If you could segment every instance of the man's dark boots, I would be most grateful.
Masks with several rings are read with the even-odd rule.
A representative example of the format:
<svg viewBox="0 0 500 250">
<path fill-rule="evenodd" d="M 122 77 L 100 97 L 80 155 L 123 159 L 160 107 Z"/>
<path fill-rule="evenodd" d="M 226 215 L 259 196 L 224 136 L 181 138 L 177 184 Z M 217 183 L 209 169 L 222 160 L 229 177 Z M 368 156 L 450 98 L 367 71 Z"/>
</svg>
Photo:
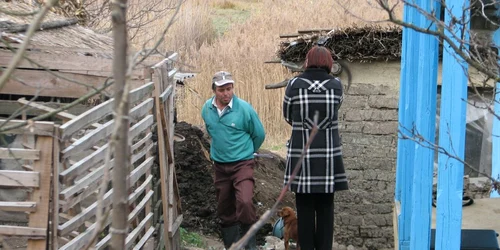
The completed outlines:
<svg viewBox="0 0 500 250">
<path fill-rule="evenodd" d="M 248 241 L 246 246 L 245 247 L 246 250 L 257 250 L 256 237 L 254 234 Z M 242 224 L 241 227 L 242 232 L 241 237 L 242 237 L 248 232 L 252 225 Z"/>
<path fill-rule="evenodd" d="M 233 225 L 235 226 L 226 227 L 221 229 L 223 242 L 224 244 L 225 249 L 229 249 L 233 243 L 237 242 L 239 240 L 240 236 L 240 230 L 239 225 Z"/>
</svg>

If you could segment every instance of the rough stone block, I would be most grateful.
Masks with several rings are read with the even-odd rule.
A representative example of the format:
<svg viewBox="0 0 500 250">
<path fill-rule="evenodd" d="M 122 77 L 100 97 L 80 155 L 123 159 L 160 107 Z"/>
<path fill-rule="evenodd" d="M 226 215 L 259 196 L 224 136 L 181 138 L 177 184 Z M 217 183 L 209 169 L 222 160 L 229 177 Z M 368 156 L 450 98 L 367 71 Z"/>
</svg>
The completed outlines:
<svg viewBox="0 0 500 250">
<path fill-rule="evenodd" d="M 335 236 L 338 237 L 359 237 L 359 228 L 360 226 L 351 225 L 347 224 L 340 224 L 339 222 L 339 218 L 337 217 L 335 217 L 335 223 L 334 228 Z"/>
<path fill-rule="evenodd" d="M 370 96 L 368 100 L 368 103 L 370 107 L 375 108 L 377 108 L 398 109 L 398 96 L 390 95 L 387 95 L 383 96 Z"/>
<path fill-rule="evenodd" d="M 364 238 L 386 238 L 392 237 L 394 232 L 392 227 L 388 227 L 368 226 L 361 226 L 360 229 L 360 236 Z"/>
<path fill-rule="evenodd" d="M 359 170 L 350 170 L 348 173 L 348 179 L 350 183 L 355 180 L 362 180 L 363 178 L 363 172 L 365 171 Z"/>
<path fill-rule="evenodd" d="M 395 158 L 389 157 L 385 157 L 381 158 L 377 157 L 356 157 L 352 158 L 344 157 L 344 165 L 348 174 L 349 174 L 350 170 L 367 170 L 390 171 L 394 171 L 396 164 Z"/>
<path fill-rule="evenodd" d="M 363 198 L 363 201 L 366 205 L 366 203 L 371 204 L 390 204 L 393 202 L 394 198 L 394 190 L 391 190 L 387 189 L 378 191 L 378 189 L 372 189 L 362 193 L 361 197 Z M 377 183 L 384 183 L 382 182 L 373 182 L 375 186 L 376 185 L 383 185 Z M 380 214 L 378 213 L 372 212 L 374 213 L 372 214 Z"/>
<path fill-rule="evenodd" d="M 353 95 L 385 95 L 391 93 L 391 91 L 389 87 L 385 86 L 377 86 L 369 84 L 361 84 L 358 83 L 354 84 L 350 87 L 348 95 L 350 96 Z"/>
<path fill-rule="evenodd" d="M 359 215 L 355 215 L 345 212 L 341 213 L 337 213 L 335 219 L 337 219 L 338 223 L 338 224 L 342 225 L 359 226 L 364 225 L 363 216 Z M 350 228 L 354 235 L 359 235 L 359 231 L 358 227 L 354 228 L 356 229 Z"/>
<path fill-rule="evenodd" d="M 335 241 L 342 245 L 352 245 L 356 247 L 356 249 L 361 249 L 357 247 L 362 247 L 364 242 L 364 239 L 359 237 L 335 237 Z"/>
<path fill-rule="evenodd" d="M 362 218 L 364 218 L 365 225 L 387 226 L 392 226 L 393 215 L 392 214 L 376 214 L 366 215 Z"/>
<path fill-rule="evenodd" d="M 350 95 L 346 95 L 342 104 L 341 110 L 347 108 L 351 109 L 356 108 L 362 109 L 360 108 L 368 108 L 369 106 L 369 100 L 368 96 L 360 96 Z"/>
<path fill-rule="evenodd" d="M 335 213 L 341 213 L 345 212 L 349 214 L 355 215 L 378 214 L 387 214 L 391 213 L 392 215 L 393 208 L 392 201 L 391 203 L 383 204 L 352 204 L 346 203 L 348 204 L 336 202 L 334 210 L 335 210 Z"/>
<path fill-rule="evenodd" d="M 397 110 L 383 110 L 371 109 L 367 109 L 365 110 L 354 110 L 346 111 L 344 117 L 343 115 L 343 120 L 348 121 L 397 121 L 398 119 L 398 114 Z"/>
<path fill-rule="evenodd" d="M 474 199 L 487 198 L 489 198 L 492 190 L 491 183 L 489 179 L 485 177 L 472 177 L 474 178 L 469 178 L 469 185 L 467 185 L 467 187 L 466 194 L 470 196 Z"/>
<path fill-rule="evenodd" d="M 355 191 L 350 190 L 346 191 L 336 192 L 334 198 L 335 202 L 338 202 L 346 204 L 358 204 L 362 203 L 363 200 L 362 193 Z"/>
<path fill-rule="evenodd" d="M 388 249 L 386 250 L 392 249 L 390 250 L 394 249 L 393 242 L 394 241 L 393 237 L 389 237 L 391 238 L 369 238 L 365 239 L 364 244 L 364 246 L 368 248 L 369 249 L 374 249 L 381 250 Z"/>
<path fill-rule="evenodd" d="M 398 122 L 396 121 L 390 121 L 388 122 L 365 122 L 363 128 L 362 132 L 365 134 L 382 135 L 392 135 L 397 136 L 398 132 Z"/>
<path fill-rule="evenodd" d="M 364 124 L 359 122 L 341 122 L 340 125 L 339 129 L 340 133 L 348 132 L 349 133 L 361 133 L 363 132 Z"/>
<path fill-rule="evenodd" d="M 365 190 L 369 192 L 386 192 L 390 191 L 389 188 L 391 187 L 388 182 L 382 181 L 364 180 L 363 180 L 356 182 L 354 181 L 350 184 L 351 188 L 355 188 L 361 190 Z M 371 195 L 373 196 L 368 196 L 368 200 L 373 202 L 374 203 L 380 203 L 380 200 L 379 202 L 375 202 L 372 198 L 378 197 L 381 194 L 379 193 L 375 194 Z M 382 200 L 382 202 L 387 202 L 384 200 Z"/>
<path fill-rule="evenodd" d="M 362 145 L 348 144 L 344 144 L 342 148 L 342 152 L 345 157 L 391 157 L 396 154 L 396 149 L 393 147 L 385 147 L 377 145 Z M 366 163 L 369 164 L 369 162 Z"/>
<path fill-rule="evenodd" d="M 363 175 L 362 178 L 365 180 L 381 181 L 390 182 L 395 180 L 395 173 L 393 172 L 381 171 L 377 169 L 370 169 L 363 171 Z"/>
<path fill-rule="evenodd" d="M 396 136 L 392 135 L 370 135 L 355 133 L 342 133 L 341 136 L 341 140 L 343 145 L 353 144 L 354 145 L 369 145 L 386 146 L 390 146 L 396 148 L 397 138 Z"/>
</svg>

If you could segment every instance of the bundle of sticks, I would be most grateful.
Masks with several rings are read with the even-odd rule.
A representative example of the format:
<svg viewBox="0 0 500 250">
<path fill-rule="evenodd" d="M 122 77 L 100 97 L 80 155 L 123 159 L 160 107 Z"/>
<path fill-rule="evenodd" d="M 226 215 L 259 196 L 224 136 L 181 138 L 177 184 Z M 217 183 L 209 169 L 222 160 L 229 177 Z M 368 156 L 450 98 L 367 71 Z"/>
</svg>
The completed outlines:
<svg viewBox="0 0 500 250">
<path fill-rule="evenodd" d="M 371 61 L 386 61 L 399 59 L 401 55 L 402 35 L 402 28 L 394 26 L 380 26 L 371 25 L 362 27 L 352 27 L 341 29 L 332 30 L 328 32 L 324 31 L 315 33 L 305 34 L 295 37 L 295 40 L 282 41 L 276 54 L 281 60 L 289 62 L 303 62 L 307 53 L 310 48 L 326 38 L 326 42 L 322 45 L 329 48 L 333 53 L 334 59 L 338 59 L 350 61 L 368 62 Z"/>
</svg>

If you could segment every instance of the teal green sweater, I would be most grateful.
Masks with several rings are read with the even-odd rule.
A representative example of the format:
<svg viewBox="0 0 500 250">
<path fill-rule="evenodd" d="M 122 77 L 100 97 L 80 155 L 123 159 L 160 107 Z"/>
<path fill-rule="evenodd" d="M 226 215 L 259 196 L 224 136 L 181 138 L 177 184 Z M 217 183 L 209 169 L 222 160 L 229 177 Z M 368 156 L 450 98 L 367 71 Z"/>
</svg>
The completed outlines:
<svg viewBox="0 0 500 250">
<path fill-rule="evenodd" d="M 254 159 L 253 153 L 259 149 L 265 138 L 265 133 L 264 128 L 256 112 L 250 104 L 243 100 L 233 95 L 233 101 L 232 108 L 226 111 L 220 118 L 217 109 L 212 103 L 214 97 L 207 100 L 202 109 L 202 117 L 205 122 L 206 129 L 212 139 L 210 153 L 212 160 L 219 162 L 233 162 L 243 160 Z"/>
</svg>

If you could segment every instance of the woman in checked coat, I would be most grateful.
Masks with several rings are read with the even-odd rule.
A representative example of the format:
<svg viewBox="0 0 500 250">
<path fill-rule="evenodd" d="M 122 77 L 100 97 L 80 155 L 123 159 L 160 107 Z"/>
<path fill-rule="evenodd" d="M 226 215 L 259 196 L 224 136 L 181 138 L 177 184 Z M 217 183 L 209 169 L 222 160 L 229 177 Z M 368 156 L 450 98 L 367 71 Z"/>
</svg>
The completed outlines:
<svg viewBox="0 0 500 250">
<path fill-rule="evenodd" d="M 314 114 L 318 112 L 318 132 L 300 165 L 300 169 L 290 187 L 291 191 L 296 194 L 296 202 L 300 248 L 306 250 L 331 250 L 333 243 L 333 207 L 334 191 L 348 190 L 347 179 L 344 170 L 338 124 L 338 111 L 342 103 L 343 89 L 340 80 L 329 74 L 331 70 L 333 62 L 330 50 L 325 47 L 314 46 L 307 54 L 305 65 L 306 69 L 302 74 L 290 80 L 286 88 L 283 106 L 283 114 L 286 120 L 292 127 L 292 133 L 287 146 L 287 162 L 284 181 L 287 184 L 298 161 L 314 125 Z"/>
</svg>

